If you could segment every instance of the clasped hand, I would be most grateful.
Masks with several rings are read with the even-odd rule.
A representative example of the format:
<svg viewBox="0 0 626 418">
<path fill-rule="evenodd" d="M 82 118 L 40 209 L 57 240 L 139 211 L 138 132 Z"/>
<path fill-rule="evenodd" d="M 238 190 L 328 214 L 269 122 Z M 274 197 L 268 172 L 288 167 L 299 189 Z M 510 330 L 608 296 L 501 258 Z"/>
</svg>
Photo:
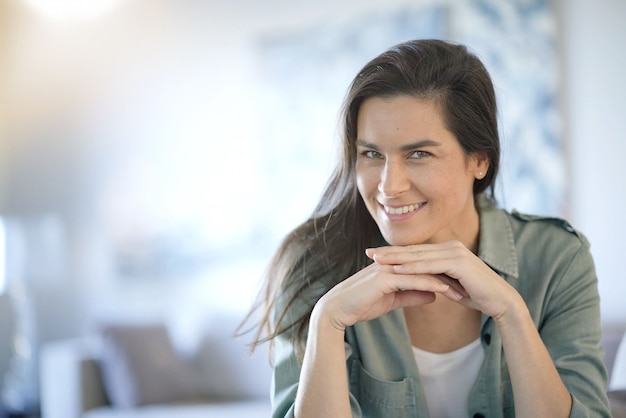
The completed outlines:
<svg viewBox="0 0 626 418">
<path fill-rule="evenodd" d="M 439 244 L 425 244 L 406 246 L 393 246 L 367 249 L 365 254 L 375 262 L 337 285 L 324 295 L 318 303 L 317 310 L 322 310 L 333 326 L 340 330 L 355 323 L 376 318 L 394 309 L 425 304 L 433 302 L 438 294 L 497 319 L 505 314 L 510 302 L 520 296 L 510 285 L 474 254 L 458 241 L 450 241 Z"/>
</svg>

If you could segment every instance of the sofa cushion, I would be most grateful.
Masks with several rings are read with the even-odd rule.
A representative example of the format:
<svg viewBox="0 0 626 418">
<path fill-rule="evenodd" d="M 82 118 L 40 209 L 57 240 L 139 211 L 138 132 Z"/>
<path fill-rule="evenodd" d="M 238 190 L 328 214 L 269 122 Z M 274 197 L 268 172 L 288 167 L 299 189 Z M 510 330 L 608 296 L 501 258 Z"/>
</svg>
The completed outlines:
<svg viewBox="0 0 626 418">
<path fill-rule="evenodd" d="M 160 324 L 152 325 L 109 325 L 101 327 L 102 350 L 100 359 L 104 386 L 112 406 L 122 408 L 131 408 L 148 404 L 182 401 L 197 398 L 200 392 L 196 376 L 189 369 L 184 361 L 177 353 L 172 343 L 166 327 Z"/>
<path fill-rule="evenodd" d="M 611 406 L 612 418 L 626 418 L 626 390 L 622 390 L 620 391 L 609 391 L 608 396 Z"/>
<path fill-rule="evenodd" d="M 206 327 L 198 344 L 197 351 L 194 356 L 194 369 L 199 372 L 202 387 L 206 395 L 214 399 L 231 400 L 269 399 L 272 374 L 272 368 L 269 362 L 268 344 L 261 345 L 251 357 L 247 345 L 248 339 L 233 337 L 242 318 L 225 315 L 215 315 L 205 321 Z"/>
</svg>

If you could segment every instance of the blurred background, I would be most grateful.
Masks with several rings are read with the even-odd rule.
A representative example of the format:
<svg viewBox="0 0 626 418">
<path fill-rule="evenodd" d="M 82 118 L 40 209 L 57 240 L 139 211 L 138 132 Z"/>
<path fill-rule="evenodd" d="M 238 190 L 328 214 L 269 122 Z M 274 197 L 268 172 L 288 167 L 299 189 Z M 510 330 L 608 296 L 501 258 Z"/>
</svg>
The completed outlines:
<svg viewBox="0 0 626 418">
<path fill-rule="evenodd" d="M 5 400 L 16 396 L 37 403 L 37 355 L 41 346 L 52 341 L 89 334 L 103 321 L 157 319 L 167 322 L 178 340 L 193 339 L 208 316 L 220 311 L 242 316 L 254 300 L 265 267 L 284 234 L 310 215 L 335 161 L 338 113 L 348 83 L 364 63 L 392 45 L 411 38 L 434 37 L 467 43 L 484 61 L 494 77 L 501 111 L 504 160 L 497 198 L 505 208 L 566 218 L 590 239 L 600 282 L 603 319 L 607 325 L 626 323 L 625 284 L 621 262 L 626 225 L 623 214 L 626 204 L 625 169 L 626 53 L 625 1 L 619 0 L 411 1 L 251 0 L 0 0 L 0 374 Z"/>
</svg>

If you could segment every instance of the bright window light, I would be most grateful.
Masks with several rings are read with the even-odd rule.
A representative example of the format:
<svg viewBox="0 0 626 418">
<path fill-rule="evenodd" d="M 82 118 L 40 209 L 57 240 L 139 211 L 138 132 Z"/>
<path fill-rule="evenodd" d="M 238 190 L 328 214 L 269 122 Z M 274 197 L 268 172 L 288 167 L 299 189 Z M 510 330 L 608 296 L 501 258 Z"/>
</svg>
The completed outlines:
<svg viewBox="0 0 626 418">
<path fill-rule="evenodd" d="M 57 21 L 68 21 L 87 20 L 99 17 L 104 15 L 115 7 L 120 0 L 23 0 L 28 4 L 36 11 L 45 17 Z"/>
</svg>

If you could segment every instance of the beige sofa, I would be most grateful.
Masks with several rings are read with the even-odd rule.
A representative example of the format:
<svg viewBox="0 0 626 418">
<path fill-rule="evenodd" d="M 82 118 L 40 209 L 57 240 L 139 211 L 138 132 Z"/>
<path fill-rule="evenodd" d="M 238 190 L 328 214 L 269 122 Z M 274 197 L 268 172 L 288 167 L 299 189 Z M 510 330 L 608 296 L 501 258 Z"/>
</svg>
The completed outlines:
<svg viewBox="0 0 626 418">
<path fill-rule="evenodd" d="M 43 418 L 242 418 L 270 417 L 271 413 L 269 396 L 271 372 L 266 348 L 250 357 L 243 342 L 232 337 L 235 321 L 223 320 L 218 328 L 213 327 L 203 336 L 196 349 L 186 355 L 178 353 L 161 324 L 115 324 L 96 336 L 52 342 L 45 345 L 40 354 L 40 387 Z"/>
</svg>

